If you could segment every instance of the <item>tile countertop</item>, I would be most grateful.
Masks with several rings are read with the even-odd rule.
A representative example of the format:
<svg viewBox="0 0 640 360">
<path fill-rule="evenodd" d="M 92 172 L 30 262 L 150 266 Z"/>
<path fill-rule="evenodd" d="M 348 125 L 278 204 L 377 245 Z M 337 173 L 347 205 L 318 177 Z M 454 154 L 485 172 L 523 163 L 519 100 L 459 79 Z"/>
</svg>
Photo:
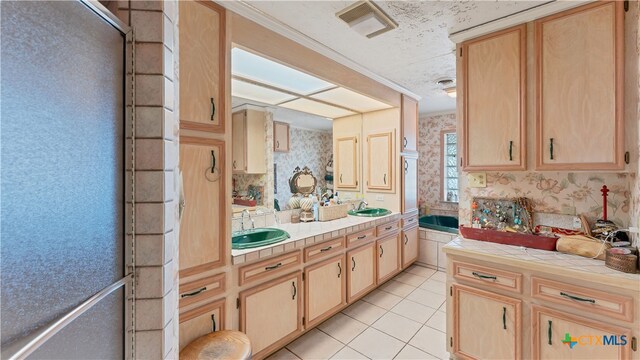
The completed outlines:
<svg viewBox="0 0 640 360">
<path fill-rule="evenodd" d="M 290 238 L 281 242 L 260 247 L 238 250 L 232 248 L 232 264 L 235 265 L 255 260 L 298 248 L 302 248 L 310 245 L 314 243 L 332 239 L 336 237 L 354 233 L 375 226 L 397 220 L 401 219 L 401 214 L 393 211 L 391 214 L 379 217 L 360 217 L 348 215 L 347 217 L 326 222 L 290 223 L 285 223 L 268 227 L 281 229 L 289 233 Z"/>
<path fill-rule="evenodd" d="M 477 259 L 483 259 L 506 265 L 510 265 L 531 270 L 546 272 L 552 274 L 559 274 L 578 277 L 604 285 L 613 286 L 629 289 L 635 289 L 640 292 L 640 273 L 632 274 L 617 271 L 606 267 L 604 261 L 592 259 L 575 255 L 551 251 L 532 249 L 519 246 L 506 245 L 489 242 L 473 240 L 457 237 L 442 248 L 446 254 L 466 256 Z"/>
</svg>

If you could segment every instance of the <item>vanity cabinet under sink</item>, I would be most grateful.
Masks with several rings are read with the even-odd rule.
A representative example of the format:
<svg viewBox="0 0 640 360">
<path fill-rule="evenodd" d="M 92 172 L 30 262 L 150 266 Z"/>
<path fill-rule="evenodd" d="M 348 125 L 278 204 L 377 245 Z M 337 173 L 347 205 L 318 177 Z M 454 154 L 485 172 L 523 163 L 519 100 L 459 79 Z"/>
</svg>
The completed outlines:
<svg viewBox="0 0 640 360">
<path fill-rule="evenodd" d="M 347 270 L 345 264 L 345 256 L 339 255 L 310 266 L 306 267 L 304 271 L 305 293 L 305 326 L 314 326 L 333 314 L 346 304 L 346 286 Z"/>
<path fill-rule="evenodd" d="M 396 234 L 377 241 L 377 280 L 379 284 L 391 278 L 401 270 L 401 264 L 400 233 L 396 233 Z"/>
<path fill-rule="evenodd" d="M 348 303 L 352 302 L 365 294 L 376 286 L 376 258 L 375 241 L 350 251 L 347 254 L 348 268 L 347 289 Z"/>
</svg>

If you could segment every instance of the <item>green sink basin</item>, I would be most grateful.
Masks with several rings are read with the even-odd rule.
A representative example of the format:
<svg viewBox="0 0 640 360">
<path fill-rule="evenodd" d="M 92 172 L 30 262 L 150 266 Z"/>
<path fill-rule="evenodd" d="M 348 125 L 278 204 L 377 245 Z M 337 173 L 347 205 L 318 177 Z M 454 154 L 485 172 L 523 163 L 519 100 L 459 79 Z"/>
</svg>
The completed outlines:
<svg viewBox="0 0 640 360">
<path fill-rule="evenodd" d="M 257 229 L 252 229 L 234 233 L 232 237 L 232 249 L 244 249 L 264 246 L 280 242 L 289 238 L 290 236 L 287 232 L 280 229 L 270 228 L 259 228 Z"/>
<path fill-rule="evenodd" d="M 355 209 L 348 211 L 349 215 L 365 217 L 377 217 L 384 216 L 392 213 L 388 210 L 383 208 L 364 208 L 366 209 L 356 210 Z"/>
</svg>

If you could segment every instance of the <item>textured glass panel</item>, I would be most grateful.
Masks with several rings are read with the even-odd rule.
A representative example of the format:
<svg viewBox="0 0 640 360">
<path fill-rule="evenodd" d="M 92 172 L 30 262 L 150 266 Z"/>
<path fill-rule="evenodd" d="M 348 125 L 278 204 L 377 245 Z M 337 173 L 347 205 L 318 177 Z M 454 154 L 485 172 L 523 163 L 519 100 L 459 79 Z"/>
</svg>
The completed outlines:
<svg viewBox="0 0 640 360">
<path fill-rule="evenodd" d="M 446 165 L 449 166 L 456 166 L 457 164 L 457 157 L 453 156 L 445 156 L 447 163 Z"/>
<path fill-rule="evenodd" d="M 1 140 L 1 269 L 1 334 L 3 347 L 58 318 L 95 293 L 123 277 L 123 157 L 123 123 L 124 37 L 80 2 L 63 1 L 39 2 L 22 1 L 16 2 L 1 1 L 1 107 L 2 117 Z M 123 355 L 122 296 L 99 306 L 105 307 L 57 336 L 65 338 L 39 356 L 50 358 L 112 358 L 114 354 Z M 92 348 L 98 339 L 108 344 L 96 348 Z"/>
<path fill-rule="evenodd" d="M 447 167 L 447 177 L 450 178 L 456 178 L 458 177 L 457 168 L 455 167 Z"/>
<path fill-rule="evenodd" d="M 458 187 L 458 179 L 456 178 L 452 179 L 447 179 L 447 188 L 448 190 L 453 189 L 457 189 Z"/>
<path fill-rule="evenodd" d="M 449 144 L 456 144 L 457 142 L 457 135 L 454 133 L 447 133 L 446 135 L 445 133 L 446 139 L 446 143 Z"/>
<path fill-rule="evenodd" d="M 457 153 L 457 149 L 456 145 L 447 145 L 447 155 L 456 155 Z"/>
</svg>

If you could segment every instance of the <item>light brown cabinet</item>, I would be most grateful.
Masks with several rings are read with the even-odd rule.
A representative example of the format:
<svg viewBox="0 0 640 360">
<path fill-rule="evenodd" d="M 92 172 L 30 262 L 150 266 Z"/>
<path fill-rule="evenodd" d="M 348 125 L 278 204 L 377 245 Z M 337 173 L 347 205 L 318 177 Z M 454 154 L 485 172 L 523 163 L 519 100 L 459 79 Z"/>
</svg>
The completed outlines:
<svg viewBox="0 0 640 360">
<path fill-rule="evenodd" d="M 237 112 L 232 115 L 232 168 L 234 174 L 262 174 L 266 173 L 265 124 L 264 112 L 249 109 Z"/>
<path fill-rule="evenodd" d="M 225 299 L 221 299 L 216 301 L 204 304 L 188 311 L 181 312 L 179 316 L 179 332 L 180 336 L 179 343 L 179 349 L 181 350 L 187 345 L 196 339 L 208 333 L 225 329 L 224 325 L 225 309 Z"/>
<path fill-rule="evenodd" d="M 401 109 L 401 114 L 402 118 L 401 123 L 401 141 L 402 139 L 401 150 L 402 153 L 408 153 L 417 154 L 418 149 L 417 145 L 418 133 L 418 102 L 415 100 L 403 94 L 402 96 Z"/>
<path fill-rule="evenodd" d="M 405 269 L 417 260 L 419 252 L 419 229 L 417 225 L 416 226 L 403 230 L 401 239 L 402 243 L 402 268 Z"/>
<path fill-rule="evenodd" d="M 463 148 L 462 161 L 462 170 L 525 170 L 526 166 L 526 24 L 463 42 L 457 53 L 461 60 L 458 77 L 462 95 L 461 107 Z"/>
<path fill-rule="evenodd" d="M 347 252 L 347 264 L 348 268 L 347 275 L 347 301 L 351 303 L 364 295 L 376 286 L 376 258 L 375 241 L 368 244 Z"/>
<path fill-rule="evenodd" d="M 400 233 L 396 233 L 396 234 L 383 239 L 377 240 L 376 244 L 377 246 L 377 282 L 381 283 L 391 278 L 401 270 L 401 258 L 400 237 Z"/>
<path fill-rule="evenodd" d="M 273 136 L 274 142 L 274 151 L 279 152 L 289 152 L 290 148 L 290 131 L 289 124 L 280 122 L 274 122 L 273 124 L 274 138 Z"/>
<path fill-rule="evenodd" d="M 240 306 L 240 330 L 248 336 L 251 342 L 253 357 L 259 358 L 282 346 L 302 332 L 302 299 L 301 295 L 302 273 L 298 271 L 241 292 L 239 296 Z"/>
<path fill-rule="evenodd" d="M 367 182 L 366 180 L 367 190 L 379 190 L 388 191 L 394 189 L 394 174 L 393 170 L 394 142 L 394 130 L 367 134 Z"/>
<path fill-rule="evenodd" d="M 305 277 L 305 312 L 306 326 L 313 326 L 330 316 L 346 305 L 346 282 L 347 272 L 345 268 L 345 258 L 343 254 L 310 266 L 306 267 L 304 271 Z"/>
<path fill-rule="evenodd" d="M 181 128 L 211 132 L 224 133 L 225 129 L 225 92 L 226 52 L 226 16 L 224 8 L 210 1 L 180 1 L 179 6 L 179 19 L 180 29 L 179 36 L 180 50 L 179 55 L 180 71 L 180 120 Z"/>
<path fill-rule="evenodd" d="M 624 84 L 624 13 L 622 1 L 600 1 L 547 17 L 535 21 L 536 101 L 536 170 L 612 170 L 624 168 L 624 120 L 623 116 Z"/>
<path fill-rule="evenodd" d="M 182 215 L 179 248 L 180 257 L 179 262 L 181 278 L 222 266 L 225 261 L 226 237 L 226 211 L 224 171 L 225 167 L 225 142 L 220 140 L 180 136 L 180 160 L 184 193 L 183 211 Z"/>
<path fill-rule="evenodd" d="M 630 359 L 629 343 L 625 346 L 596 344 L 595 336 L 616 336 L 617 342 L 622 342 L 621 336 L 626 336 L 627 343 L 631 341 L 631 330 L 574 315 L 536 305 L 532 305 L 532 359 Z M 568 341 L 574 340 L 579 343 L 571 347 L 562 342 L 568 337 Z"/>
<path fill-rule="evenodd" d="M 522 359 L 522 349 L 521 300 L 454 283 L 451 287 L 453 318 L 453 327 L 452 352 L 455 357 L 478 359 Z"/>
<path fill-rule="evenodd" d="M 335 160 L 336 170 L 334 174 L 334 181 L 337 190 L 344 189 L 354 190 L 358 188 L 358 183 L 360 164 L 360 156 L 358 146 L 358 136 L 356 135 L 350 136 L 340 137 L 336 139 L 336 156 Z"/>
<path fill-rule="evenodd" d="M 418 211 L 418 159 L 414 157 L 401 156 L 401 161 L 403 168 L 401 169 L 402 173 L 401 182 L 402 180 L 402 191 L 401 212 L 405 214 Z"/>
</svg>

